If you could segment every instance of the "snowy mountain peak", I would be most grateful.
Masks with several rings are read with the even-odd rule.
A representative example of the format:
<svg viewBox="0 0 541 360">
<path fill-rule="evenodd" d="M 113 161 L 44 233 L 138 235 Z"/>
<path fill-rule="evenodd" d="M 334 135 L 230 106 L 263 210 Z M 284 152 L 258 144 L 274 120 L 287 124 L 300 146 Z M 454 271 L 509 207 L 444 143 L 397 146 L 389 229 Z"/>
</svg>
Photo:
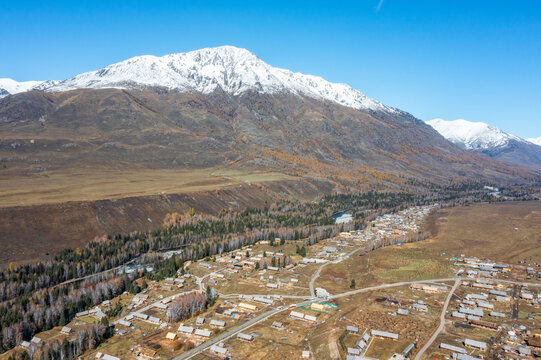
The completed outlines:
<svg viewBox="0 0 541 360">
<path fill-rule="evenodd" d="M 254 91 L 273 94 L 283 92 L 288 92 L 313 98 L 335 102 L 342 105 L 358 109 L 380 110 L 390 112 L 396 112 L 391 108 L 387 107 L 345 84 L 331 83 L 318 76 L 306 75 L 270 66 L 248 50 L 230 46 L 213 47 L 184 53 L 171 54 L 160 57 L 148 55 L 135 57 L 97 70 L 78 75 L 50 88 L 49 91 L 63 91 L 82 88 L 129 88 L 162 87 L 181 92 L 199 92 L 207 94 L 219 89 L 238 96 L 247 91 Z"/>
<path fill-rule="evenodd" d="M 469 150 L 481 150 L 497 148 L 505 146 L 512 140 L 524 142 L 521 138 L 505 132 L 498 128 L 482 122 L 472 122 L 461 119 L 450 121 L 439 119 L 434 119 L 426 122 L 448 140 Z"/>
<path fill-rule="evenodd" d="M 58 81 L 32 81 L 18 82 L 12 79 L 8 78 L 0 78 L 0 98 L 10 95 L 36 89 L 42 90 L 50 87 L 59 83 Z"/>
<path fill-rule="evenodd" d="M 541 137 L 536 137 L 538 138 L 531 138 L 525 139 L 528 141 L 536 145 L 541 146 Z"/>
<path fill-rule="evenodd" d="M 6 78 L 0 78 L 0 98 L 10 95 L 19 93 L 34 89 L 44 83 L 44 81 L 16 81 L 12 79 Z"/>
</svg>

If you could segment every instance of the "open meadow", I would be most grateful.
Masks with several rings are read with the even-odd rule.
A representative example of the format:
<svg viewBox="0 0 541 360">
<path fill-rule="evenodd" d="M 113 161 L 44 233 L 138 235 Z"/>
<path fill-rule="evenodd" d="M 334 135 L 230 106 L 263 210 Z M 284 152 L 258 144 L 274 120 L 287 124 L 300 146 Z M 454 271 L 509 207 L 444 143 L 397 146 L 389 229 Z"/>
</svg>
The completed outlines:
<svg viewBox="0 0 541 360">
<path fill-rule="evenodd" d="M 120 166 L 116 168 L 106 167 L 102 168 L 81 168 L 20 175 L 0 175 L 0 206 L 23 206 L 65 202 L 70 201 L 91 201 L 107 199 L 115 199 L 151 195 L 185 193 L 213 190 L 244 183 L 282 180 L 288 177 L 284 174 L 273 172 L 242 170 L 230 170 L 215 168 L 174 169 L 155 169 Z"/>
<path fill-rule="evenodd" d="M 489 204 L 480 204 L 469 206 L 443 209 L 428 218 L 427 228 L 433 234 L 432 238 L 424 242 L 424 246 L 428 250 L 446 251 L 448 254 L 484 257 L 497 261 L 513 263 L 522 260 L 529 260 L 541 262 L 541 201 L 529 201 L 527 202 L 508 202 Z"/>
</svg>

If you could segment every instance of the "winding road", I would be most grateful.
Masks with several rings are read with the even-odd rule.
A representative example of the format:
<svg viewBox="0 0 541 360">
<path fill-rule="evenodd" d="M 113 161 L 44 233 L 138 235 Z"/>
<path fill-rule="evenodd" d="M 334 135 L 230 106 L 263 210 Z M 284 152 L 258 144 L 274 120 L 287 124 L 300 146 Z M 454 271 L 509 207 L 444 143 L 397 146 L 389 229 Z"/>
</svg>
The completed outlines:
<svg viewBox="0 0 541 360">
<path fill-rule="evenodd" d="M 326 266 L 330 264 L 336 264 L 342 262 L 342 261 L 347 259 L 352 255 L 361 250 L 365 249 L 364 245 L 363 247 L 359 247 L 342 257 L 333 261 L 327 262 L 321 265 L 313 276 L 309 284 L 310 292 L 312 297 L 316 296 L 314 288 L 314 284 L 317 279 L 320 275 L 321 270 Z"/>
</svg>

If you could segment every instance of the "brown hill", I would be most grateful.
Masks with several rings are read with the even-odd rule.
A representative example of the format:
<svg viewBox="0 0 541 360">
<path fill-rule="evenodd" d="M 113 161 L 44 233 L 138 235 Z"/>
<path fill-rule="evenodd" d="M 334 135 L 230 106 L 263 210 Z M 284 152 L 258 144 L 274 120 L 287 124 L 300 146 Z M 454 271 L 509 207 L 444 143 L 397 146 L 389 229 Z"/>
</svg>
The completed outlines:
<svg viewBox="0 0 541 360">
<path fill-rule="evenodd" d="M 453 180 L 483 179 L 514 182 L 516 176 L 527 178 L 528 172 L 462 150 L 445 140 L 430 127 L 406 113 L 366 112 L 331 103 L 288 94 L 264 95 L 252 91 L 237 97 L 218 91 L 209 95 L 172 92 L 161 89 L 134 91 L 111 89 L 92 90 L 86 89 L 57 93 L 34 91 L 0 99 L 0 154 L 3 166 L 0 177 L 78 169 L 128 168 L 173 169 L 224 167 L 276 170 L 292 175 L 312 176 L 349 184 L 384 183 L 403 184 L 406 178 L 444 183 Z"/>
<path fill-rule="evenodd" d="M 26 206 L 0 207 L 0 243 L 4 249 L 0 256 L 0 267 L 7 266 L 9 262 L 25 262 L 49 259 L 60 250 L 69 247 L 81 247 L 96 236 L 119 233 L 124 234 L 134 231 L 147 231 L 161 228 L 167 213 L 180 212 L 185 214 L 191 207 L 198 213 L 216 214 L 223 209 L 241 210 L 247 207 L 255 207 L 262 208 L 282 196 L 291 196 L 297 198 L 313 198 L 322 192 L 330 192 L 333 186 L 328 183 L 297 180 L 267 181 L 264 186 L 256 183 L 230 185 L 218 190 L 197 191 L 180 194 L 171 194 L 129 197 L 92 201 L 74 201 Z"/>
<path fill-rule="evenodd" d="M 365 189 L 373 188 L 414 191 L 428 182 L 443 184 L 459 181 L 525 182 L 533 178 L 527 171 L 463 150 L 448 142 L 429 126 L 406 113 L 362 111 L 328 102 L 287 94 L 263 95 L 250 91 L 239 97 L 216 91 L 209 95 L 172 92 L 161 89 L 134 91 L 112 89 L 83 90 L 53 93 L 33 91 L 0 99 L 0 209 L 2 244 L 6 249 L 6 259 L 36 259 L 67 246 L 78 246 L 98 235 L 149 229 L 158 226 L 166 213 L 191 207 L 204 212 L 215 212 L 227 206 L 260 206 L 263 201 L 279 196 L 310 197 L 344 188 Z"/>
</svg>

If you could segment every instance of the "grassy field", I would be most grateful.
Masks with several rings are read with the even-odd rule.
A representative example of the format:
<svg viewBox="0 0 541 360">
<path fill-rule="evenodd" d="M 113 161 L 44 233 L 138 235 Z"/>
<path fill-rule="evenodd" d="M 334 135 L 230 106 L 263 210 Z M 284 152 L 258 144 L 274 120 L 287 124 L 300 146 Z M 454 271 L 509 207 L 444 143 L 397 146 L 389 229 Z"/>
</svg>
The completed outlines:
<svg viewBox="0 0 541 360">
<path fill-rule="evenodd" d="M 519 260 L 524 260 L 541 262 L 541 202 L 511 202 L 495 204 L 481 204 L 465 207 L 458 207 L 441 210 L 429 217 L 426 227 L 435 235 L 423 241 L 379 249 L 363 256 L 355 255 L 340 263 L 324 267 L 315 285 L 324 288 L 333 294 L 348 291 L 351 280 L 355 279 L 357 287 L 365 287 L 384 283 L 452 277 L 456 268 L 448 258 L 461 255 L 483 257 L 496 261 L 515 263 Z"/>
<path fill-rule="evenodd" d="M 322 287 L 333 294 L 348 291 L 352 279 L 355 279 L 357 289 L 385 283 L 433 279 L 451 277 L 454 273 L 453 266 L 440 251 L 431 248 L 431 240 L 421 242 L 389 247 L 366 253 L 364 256 L 354 255 L 341 263 L 329 265 L 323 269 L 315 285 L 317 287 Z"/>
<path fill-rule="evenodd" d="M 71 201 L 89 201 L 105 199 L 115 199 L 147 195 L 181 193 L 211 190 L 248 182 L 262 182 L 286 179 L 286 175 L 279 173 L 211 168 L 201 169 L 156 169 L 120 168 L 116 169 L 106 168 L 100 169 L 90 168 L 65 171 L 51 171 L 23 176 L 19 175 L 0 175 L 0 206 L 10 206 L 33 205 Z"/>
<path fill-rule="evenodd" d="M 515 263 L 519 260 L 529 260 L 541 262 L 541 202 L 537 201 L 529 202 L 511 202 L 492 204 L 484 204 L 465 207 L 459 207 L 441 210 L 429 218 L 428 229 L 435 235 L 428 244 L 426 248 L 440 251 L 445 251 L 449 254 L 463 254 L 470 256 L 486 257 L 496 261 Z"/>
</svg>

